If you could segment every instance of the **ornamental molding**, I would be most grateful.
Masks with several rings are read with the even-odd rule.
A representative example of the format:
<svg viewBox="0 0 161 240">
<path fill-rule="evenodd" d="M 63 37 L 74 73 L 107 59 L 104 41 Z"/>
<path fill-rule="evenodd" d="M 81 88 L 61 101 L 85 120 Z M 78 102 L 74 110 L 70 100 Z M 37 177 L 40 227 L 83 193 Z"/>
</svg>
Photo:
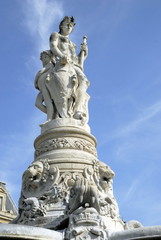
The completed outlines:
<svg viewBox="0 0 161 240">
<path fill-rule="evenodd" d="M 88 141 L 87 140 L 83 140 L 78 138 L 56 138 L 52 139 L 46 140 L 39 145 L 38 146 L 35 151 L 35 156 L 37 157 L 46 152 L 58 149 L 72 149 L 81 150 L 89 153 L 97 157 L 97 154 L 95 146 Z"/>
</svg>

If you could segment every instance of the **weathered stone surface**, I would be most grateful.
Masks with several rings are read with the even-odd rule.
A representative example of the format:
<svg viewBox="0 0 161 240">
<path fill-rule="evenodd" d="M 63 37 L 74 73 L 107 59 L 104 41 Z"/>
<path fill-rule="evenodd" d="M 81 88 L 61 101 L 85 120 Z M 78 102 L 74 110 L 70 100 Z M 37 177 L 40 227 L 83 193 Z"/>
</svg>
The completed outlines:
<svg viewBox="0 0 161 240">
<path fill-rule="evenodd" d="M 119 217 L 118 205 L 113 195 L 112 184 L 112 179 L 115 173 L 106 165 L 97 160 L 93 160 L 90 164 L 84 163 L 78 168 L 78 164 L 75 163 L 68 165 L 69 164 L 64 162 L 62 166 L 59 162 L 54 163 L 53 159 L 50 163 L 50 159 L 40 159 L 35 161 L 34 161 L 24 173 L 23 178 L 21 197 L 19 203 L 19 216 L 16 220 L 16 223 L 37 226 L 41 226 L 54 229 L 63 229 L 68 227 L 68 223 L 70 222 L 73 215 L 77 210 L 86 208 L 87 211 L 94 208 L 105 228 L 110 229 L 115 229 L 119 230 L 124 229 L 124 224 Z M 68 167 L 64 167 L 67 164 Z"/>
<path fill-rule="evenodd" d="M 119 231 L 110 231 L 106 230 L 103 226 L 100 226 L 99 216 L 98 216 L 94 209 L 91 209 L 87 212 L 82 214 L 81 216 L 77 215 L 73 225 L 73 220 L 75 216 L 73 214 L 73 219 L 71 219 L 70 226 L 70 231 L 56 231 L 40 228 L 30 226 L 26 226 L 11 224 L 0 224 L 0 239 L 8 239 L 12 240 L 19 239 L 45 240 L 49 240 L 78 239 L 98 239 L 98 240 L 102 239 L 117 240 L 131 240 L 131 239 L 135 240 L 141 239 L 139 240 L 161 239 L 161 226 L 145 227 L 135 229 L 131 230 Z M 75 222 L 77 222 L 77 226 L 75 228 Z M 91 224 L 89 228 L 88 226 L 89 222 Z"/>
<path fill-rule="evenodd" d="M 84 130 L 90 133 L 90 128 L 88 124 L 83 124 L 81 120 L 77 120 L 72 118 L 57 118 L 59 119 L 55 119 L 48 122 L 44 124 L 39 125 L 41 126 L 41 134 L 42 134 L 52 131 L 52 129 L 58 128 L 61 127 L 74 127 L 81 130 Z"/>
<path fill-rule="evenodd" d="M 9 240 L 16 239 L 23 239 L 42 240 L 63 240 L 63 235 L 61 232 L 48 230 L 48 229 L 34 227 L 30 226 L 26 226 L 11 224 L 1 224 L 0 227 L 0 239 L 11 239 Z"/>
<path fill-rule="evenodd" d="M 50 131 L 46 131 L 38 137 L 37 138 L 34 143 L 35 147 L 35 159 L 37 159 L 41 157 L 42 156 L 48 156 L 52 154 L 56 154 L 59 150 L 59 156 L 61 158 L 60 149 L 63 151 L 61 151 L 63 155 L 62 157 L 67 157 L 66 153 L 65 156 L 63 150 L 67 149 L 68 149 L 69 157 L 70 159 L 70 153 L 73 158 L 73 153 L 76 154 L 75 150 L 79 150 L 79 156 L 80 156 L 86 153 L 92 154 L 95 157 L 97 157 L 96 146 L 96 141 L 94 137 L 86 131 L 85 130 L 74 127 L 68 126 L 67 127 L 63 126 L 64 127 L 58 127 L 50 129 Z M 86 159 L 90 158 L 87 154 Z"/>
<path fill-rule="evenodd" d="M 120 231 L 113 231 L 109 232 L 108 237 L 109 240 L 136 240 L 143 240 L 157 239 L 161 239 L 161 226 L 150 226 L 152 227 L 147 227 L 135 228 L 130 230 Z"/>
<path fill-rule="evenodd" d="M 143 225 L 139 222 L 135 220 L 130 220 L 130 221 L 125 223 L 125 230 L 127 230 L 137 228 L 143 227 Z"/>
</svg>

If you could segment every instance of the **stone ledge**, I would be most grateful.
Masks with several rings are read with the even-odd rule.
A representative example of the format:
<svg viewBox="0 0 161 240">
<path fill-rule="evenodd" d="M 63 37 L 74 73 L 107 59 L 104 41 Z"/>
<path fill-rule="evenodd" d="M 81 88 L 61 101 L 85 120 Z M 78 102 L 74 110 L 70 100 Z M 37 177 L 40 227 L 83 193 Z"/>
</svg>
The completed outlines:
<svg viewBox="0 0 161 240">
<path fill-rule="evenodd" d="M 153 226 L 149 227 L 144 227 L 138 228 L 127 230 L 114 232 L 110 232 L 109 236 L 109 240 L 135 240 L 135 239 L 139 240 L 144 239 L 144 240 L 157 239 L 161 239 L 161 226 Z"/>
<path fill-rule="evenodd" d="M 61 127 L 74 127 L 82 129 L 88 132 L 89 134 L 90 132 L 90 128 L 88 124 L 83 124 L 81 120 L 78 120 L 70 118 L 58 118 L 40 125 L 41 129 L 41 134 L 43 134 L 47 132 L 50 132 L 52 128 L 53 129 Z"/>
<path fill-rule="evenodd" d="M 36 227 L 19 225 L 9 224 L 1 224 L 0 227 L 0 239 L 23 239 L 42 240 L 61 240 L 63 239 L 63 235 L 61 232 L 48 230 L 49 229 L 40 228 Z"/>
<path fill-rule="evenodd" d="M 89 133 L 82 129 L 80 129 L 76 127 L 68 127 L 70 126 L 63 127 L 63 126 L 58 128 L 52 129 L 51 128 L 49 132 L 46 132 L 40 135 L 35 139 L 34 146 L 35 148 L 42 142 L 49 139 L 54 138 L 68 137 L 72 138 L 73 137 L 81 139 L 83 139 L 87 140 L 96 146 L 97 143 L 95 137 Z"/>
</svg>

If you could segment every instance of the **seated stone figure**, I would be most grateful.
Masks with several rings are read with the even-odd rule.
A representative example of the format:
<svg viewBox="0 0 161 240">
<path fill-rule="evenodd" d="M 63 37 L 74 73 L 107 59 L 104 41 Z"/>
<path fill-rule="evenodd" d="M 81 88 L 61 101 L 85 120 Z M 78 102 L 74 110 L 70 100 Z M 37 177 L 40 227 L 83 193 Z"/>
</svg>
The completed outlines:
<svg viewBox="0 0 161 240">
<path fill-rule="evenodd" d="M 88 80 L 83 72 L 83 63 L 86 58 L 88 54 L 88 50 L 87 45 L 85 39 L 83 44 L 81 44 L 81 48 L 80 52 L 78 56 L 76 54 L 76 45 L 70 41 L 69 36 L 73 29 L 75 24 L 73 17 L 65 17 L 61 22 L 59 26 L 59 33 L 55 32 L 51 34 L 50 39 L 50 49 L 55 59 L 54 78 L 55 81 L 51 81 L 51 86 L 57 80 L 61 86 L 60 91 L 61 96 L 59 96 L 59 104 L 62 100 L 63 113 L 61 117 L 72 117 L 76 119 L 83 119 L 87 121 L 88 115 L 88 109 L 87 104 L 89 96 L 86 92 L 89 85 L 89 81 Z M 55 94 L 55 88 L 51 87 L 53 91 L 51 95 L 52 95 L 54 99 Z"/>
<path fill-rule="evenodd" d="M 83 64 L 88 54 L 88 50 L 86 42 L 86 38 L 84 36 L 84 41 L 81 45 L 81 49 L 78 57 L 76 54 L 76 45 L 69 40 L 69 35 L 73 30 L 75 24 L 73 17 L 65 17 L 61 22 L 59 27 L 60 29 L 59 33 L 57 32 L 52 33 L 50 37 L 50 50 L 47 50 L 41 53 L 40 58 L 43 64 L 43 68 L 38 72 L 35 78 L 35 86 L 40 92 L 37 97 L 35 105 L 42 111 L 47 114 L 47 120 L 45 123 L 57 118 L 73 118 L 78 120 L 82 120 L 83 124 L 88 121 L 88 105 L 89 96 L 86 91 L 89 85 L 89 82 L 83 72 Z"/>
</svg>

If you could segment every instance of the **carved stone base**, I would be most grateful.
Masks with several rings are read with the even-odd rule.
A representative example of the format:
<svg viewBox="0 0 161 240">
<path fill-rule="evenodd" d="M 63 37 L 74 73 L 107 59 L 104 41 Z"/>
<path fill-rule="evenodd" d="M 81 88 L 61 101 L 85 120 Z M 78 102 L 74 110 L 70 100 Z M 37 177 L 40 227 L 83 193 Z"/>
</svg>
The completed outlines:
<svg viewBox="0 0 161 240">
<path fill-rule="evenodd" d="M 61 150 L 61 151 L 66 149 L 71 150 L 78 150 L 82 152 L 82 151 L 93 155 L 93 156 L 97 157 L 96 148 L 96 139 L 92 135 L 82 128 L 75 127 L 69 126 L 59 126 L 55 128 L 50 128 L 42 133 L 39 137 L 37 137 L 34 144 L 35 148 L 35 160 L 39 157 L 46 155 L 48 153 L 52 153 L 57 151 L 55 150 Z"/>
<path fill-rule="evenodd" d="M 112 184 L 112 179 L 114 175 L 113 171 L 106 165 L 98 160 L 94 160 L 89 164 L 80 164 L 79 170 L 77 164 L 72 166 L 77 166 L 77 168 L 73 168 L 68 169 L 59 164 L 52 163 L 55 161 L 45 158 L 34 161 L 25 172 L 23 176 L 22 193 L 19 203 L 19 215 L 15 222 L 21 224 L 43 227 L 56 230 L 62 230 L 66 228 L 70 229 L 71 218 L 75 215 L 74 219 L 81 218 L 82 214 L 88 217 L 88 209 L 94 211 L 104 228 L 110 230 L 123 230 L 125 224 L 120 220 L 117 203 L 113 195 Z"/>
<path fill-rule="evenodd" d="M 35 159 L 33 162 L 23 174 L 23 178 L 21 196 L 19 202 L 19 215 L 15 222 L 19 224 L 29 225 L 59 230 L 68 229 L 69 232 L 73 227 L 71 224 L 74 215 L 74 219 L 80 218 L 85 215 L 88 218 L 90 210 L 95 213 L 101 225 L 96 226 L 101 228 L 103 232 L 107 229 L 115 229 L 120 230 L 124 229 L 124 223 L 120 220 L 117 203 L 113 195 L 112 184 L 112 179 L 114 176 L 114 172 L 106 165 L 97 159 L 96 142 L 95 138 L 83 128 L 72 126 L 63 126 L 62 121 L 54 122 L 50 126 L 46 123 L 47 126 L 43 127 L 43 133 L 37 137 L 34 144 L 35 148 Z M 74 228 L 77 228 L 77 222 L 75 222 Z M 88 219 L 90 225 L 90 224 L 91 219 Z"/>
<path fill-rule="evenodd" d="M 97 159 L 96 145 L 96 141 L 94 137 L 85 130 L 74 127 L 69 127 L 59 126 L 58 128 L 52 129 L 51 128 L 49 132 L 47 131 L 39 136 L 35 141 L 35 161 L 39 161 L 39 160 L 43 161 L 43 159 L 48 159 L 48 163 L 51 169 L 55 167 L 59 168 L 59 174 L 64 174 L 69 172 L 74 174 L 75 172 L 82 173 L 85 166 L 91 166 Z"/>
</svg>

